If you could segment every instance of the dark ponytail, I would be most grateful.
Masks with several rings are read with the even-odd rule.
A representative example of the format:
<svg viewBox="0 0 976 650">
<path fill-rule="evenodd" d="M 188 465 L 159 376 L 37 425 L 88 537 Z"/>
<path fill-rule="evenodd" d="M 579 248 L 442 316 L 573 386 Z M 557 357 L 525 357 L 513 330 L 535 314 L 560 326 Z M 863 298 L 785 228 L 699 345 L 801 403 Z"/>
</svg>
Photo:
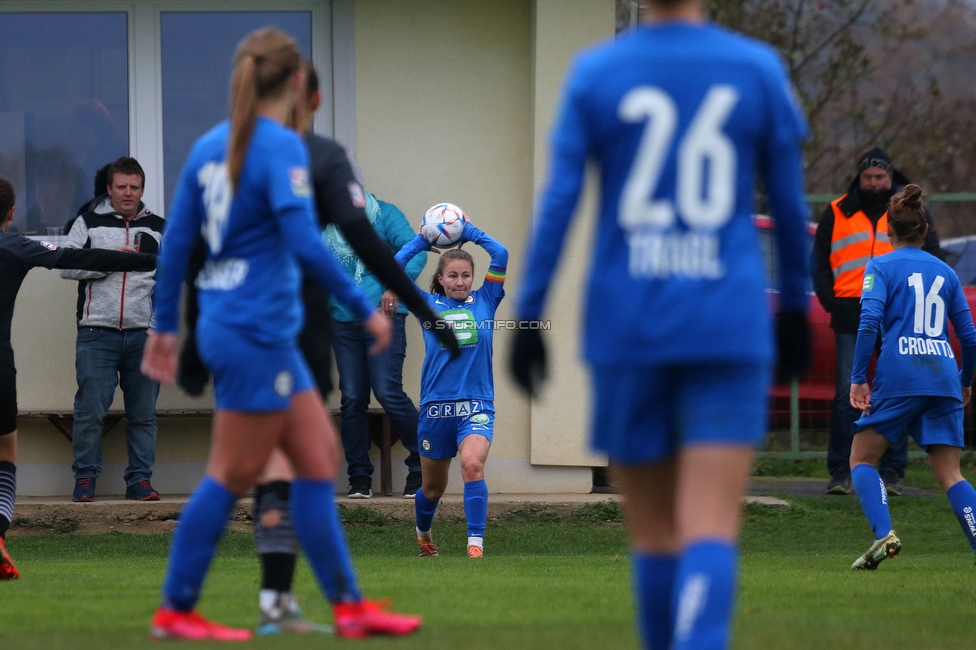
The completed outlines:
<svg viewBox="0 0 976 650">
<path fill-rule="evenodd" d="M 895 236 L 901 241 L 907 244 L 919 244 L 923 242 L 926 233 L 927 223 L 922 201 L 923 195 L 921 188 L 915 184 L 908 184 L 900 193 L 896 194 L 890 199 L 888 211 L 888 222 Z"/>
</svg>

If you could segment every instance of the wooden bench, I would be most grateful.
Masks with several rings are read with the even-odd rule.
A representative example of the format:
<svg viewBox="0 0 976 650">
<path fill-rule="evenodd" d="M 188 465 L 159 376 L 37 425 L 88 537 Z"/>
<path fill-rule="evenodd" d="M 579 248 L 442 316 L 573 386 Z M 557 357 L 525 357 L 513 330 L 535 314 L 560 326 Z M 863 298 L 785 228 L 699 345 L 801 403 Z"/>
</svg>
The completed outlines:
<svg viewBox="0 0 976 650">
<path fill-rule="evenodd" d="M 398 440 L 392 431 L 389 417 L 382 408 L 368 408 L 367 415 L 370 438 L 380 451 L 380 491 L 383 496 L 392 496 L 392 461 L 391 448 Z M 342 418 L 336 412 L 337 424 Z"/>
<path fill-rule="evenodd" d="M 73 411 L 45 410 L 41 411 L 27 411 L 18 413 L 18 418 L 37 419 L 46 419 L 62 433 L 69 442 L 73 440 Z M 156 412 L 157 418 L 174 417 L 210 417 L 213 413 L 212 409 L 161 409 Z M 124 411 L 112 410 L 106 415 L 102 433 L 103 437 L 120 421 L 125 417 Z"/>
<path fill-rule="evenodd" d="M 366 411 L 371 442 L 380 449 L 380 491 L 385 496 L 392 496 L 392 459 L 391 448 L 398 440 L 392 432 L 389 418 L 381 408 L 371 408 Z M 46 419 L 65 436 L 69 442 L 73 440 L 73 411 L 43 410 L 18 412 L 18 418 L 37 419 Z M 156 412 L 157 418 L 176 417 L 211 417 L 214 409 L 161 409 Z M 103 437 L 125 417 L 124 411 L 111 410 L 106 416 L 102 433 Z M 333 413 L 338 428 L 341 419 L 338 412 Z"/>
</svg>

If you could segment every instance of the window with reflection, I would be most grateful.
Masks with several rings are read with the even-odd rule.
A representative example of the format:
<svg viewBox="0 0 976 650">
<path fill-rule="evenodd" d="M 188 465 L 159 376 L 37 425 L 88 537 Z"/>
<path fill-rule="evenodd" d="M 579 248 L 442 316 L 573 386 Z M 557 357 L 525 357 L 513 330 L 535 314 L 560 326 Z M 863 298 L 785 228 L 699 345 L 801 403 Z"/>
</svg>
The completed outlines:
<svg viewBox="0 0 976 650">
<path fill-rule="evenodd" d="M 123 12 L 98 13 L 0 13 L 0 174 L 11 180 L 18 194 L 13 229 L 32 234 L 58 233 L 81 205 L 94 198 L 94 175 L 99 168 L 129 152 L 129 139 L 127 14 Z"/>
<path fill-rule="evenodd" d="M 305 58 L 311 58 L 311 12 L 162 12 L 161 17 L 162 89 L 164 164 L 166 209 L 170 204 L 180 171 L 195 140 L 228 115 L 229 84 L 237 42 L 252 31 L 268 25 L 282 30 L 294 37 Z"/>
</svg>

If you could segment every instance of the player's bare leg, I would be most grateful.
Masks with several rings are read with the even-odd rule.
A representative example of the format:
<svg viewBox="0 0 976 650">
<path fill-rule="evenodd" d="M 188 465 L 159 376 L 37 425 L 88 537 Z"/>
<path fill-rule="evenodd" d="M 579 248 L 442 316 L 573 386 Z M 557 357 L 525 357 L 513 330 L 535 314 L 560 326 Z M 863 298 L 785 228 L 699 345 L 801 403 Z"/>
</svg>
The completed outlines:
<svg viewBox="0 0 976 650">
<path fill-rule="evenodd" d="M 205 477 L 181 514 L 181 524 L 172 542 L 164 590 L 164 601 L 155 614 L 151 627 L 151 636 L 156 639 L 215 640 L 237 641 L 250 639 L 253 633 L 249 629 L 230 628 L 213 623 L 200 616 L 193 608 L 216 546 L 215 540 L 223 528 L 235 500 L 247 492 L 261 473 L 270 454 L 282 437 L 287 423 L 287 411 L 260 413 L 238 412 L 218 409 L 214 415 L 210 454 Z M 207 554 L 200 553 L 201 546 L 207 548 Z M 187 600 L 186 593 L 195 594 Z"/>
<path fill-rule="evenodd" d="M 488 497 L 487 487 L 484 481 L 484 469 L 491 444 L 487 437 L 477 434 L 472 434 L 465 437 L 459 446 L 462 479 L 464 483 L 464 505 L 468 530 L 467 553 L 470 558 L 481 558 L 484 553 L 484 536 L 487 517 Z"/>
<path fill-rule="evenodd" d="M 930 445 L 928 448 L 930 464 L 940 484 L 944 489 L 964 535 L 971 547 L 976 553 L 976 491 L 973 487 L 962 475 L 959 468 L 961 448 L 944 445 Z"/>
<path fill-rule="evenodd" d="M 375 634 L 404 635 L 416 631 L 421 625 L 421 618 L 387 611 L 381 603 L 367 599 L 360 594 L 348 549 L 335 506 L 333 480 L 338 470 L 340 445 L 338 435 L 317 390 L 311 389 L 294 395 L 291 400 L 287 425 L 280 446 L 294 469 L 296 477 L 292 484 L 291 497 L 293 521 L 295 531 L 320 586 L 332 604 L 336 634 L 346 638 L 357 638 Z"/>
<path fill-rule="evenodd" d="M 443 495 L 448 484 L 449 471 L 452 459 L 433 459 L 421 455 L 422 481 L 422 486 L 415 496 L 416 532 L 420 557 L 433 557 L 438 555 L 438 549 L 432 538 L 432 521 L 438 502 Z"/>
<path fill-rule="evenodd" d="M 932 445 L 928 447 L 929 462 L 935 476 L 943 490 L 947 492 L 959 482 L 965 480 L 960 471 L 961 448 L 944 445 Z"/>
<path fill-rule="evenodd" d="M 887 501 L 887 490 L 875 466 L 889 445 L 888 440 L 874 429 L 869 427 L 856 433 L 853 440 L 850 461 L 852 481 L 863 511 L 871 526 L 875 538 L 868 550 L 852 563 L 851 568 L 855 570 L 875 570 L 882 561 L 899 554 L 902 546 L 901 542 L 893 530 Z"/>
<path fill-rule="evenodd" d="M 18 579 L 20 574 L 4 545 L 6 532 L 12 520 L 16 494 L 16 467 L 17 445 L 17 430 L 0 437 L 0 581 Z"/>
<path fill-rule="evenodd" d="M 624 511 L 632 555 L 632 570 L 634 574 L 635 598 L 641 636 L 654 648 L 670 648 L 672 634 L 671 615 L 671 600 L 679 548 L 675 525 L 675 492 L 677 460 L 672 458 L 663 462 L 633 467 L 611 467 L 611 477 L 620 488 L 624 498 Z"/>
<path fill-rule="evenodd" d="M 675 518 L 676 533 L 681 551 L 675 578 L 673 648 L 681 650 L 700 647 L 719 647 L 728 642 L 729 631 L 735 608 L 735 595 L 738 572 L 738 539 L 741 522 L 742 503 L 747 487 L 754 454 L 751 447 L 736 445 L 698 445 L 682 449 L 678 458 Z"/>
</svg>

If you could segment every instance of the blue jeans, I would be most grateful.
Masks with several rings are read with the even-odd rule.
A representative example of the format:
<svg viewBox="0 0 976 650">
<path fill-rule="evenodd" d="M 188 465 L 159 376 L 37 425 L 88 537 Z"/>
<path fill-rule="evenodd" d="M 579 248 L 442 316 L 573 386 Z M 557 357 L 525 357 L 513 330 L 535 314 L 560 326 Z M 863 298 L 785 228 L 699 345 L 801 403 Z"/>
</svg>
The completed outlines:
<svg viewBox="0 0 976 650">
<path fill-rule="evenodd" d="M 397 314 L 392 317 L 393 332 L 391 344 L 378 355 L 369 355 L 368 350 L 374 340 L 365 330 L 360 321 L 333 323 L 333 346 L 338 373 L 341 398 L 341 437 L 345 453 L 349 477 L 372 477 L 373 467 L 368 456 L 370 441 L 367 418 L 371 389 L 390 419 L 391 427 L 409 453 L 405 463 L 409 472 L 419 472 L 421 468 L 417 445 L 418 410 L 402 388 L 402 371 L 406 348 L 405 315 Z"/>
<path fill-rule="evenodd" d="M 78 333 L 76 348 L 76 372 L 78 387 L 74 402 L 73 449 L 75 461 L 72 466 L 76 478 L 96 477 L 100 474 L 102 461 L 101 441 L 105 417 L 113 401 L 116 386 L 120 385 L 123 393 L 125 414 L 127 419 L 126 438 L 129 463 L 124 475 L 127 486 L 150 479 L 155 459 L 157 428 L 155 407 L 160 385 L 141 374 L 140 368 L 147 332 L 143 330 L 116 330 L 93 327 L 81 327 Z"/>
<path fill-rule="evenodd" d="M 860 417 L 860 412 L 850 404 L 850 391 L 856 334 L 835 331 L 836 353 L 836 381 L 835 396 L 833 404 L 828 452 L 828 471 L 832 474 L 839 470 L 850 471 L 850 457 L 853 438 L 852 424 Z M 907 460 L 907 449 L 908 437 L 907 432 L 898 443 L 891 443 L 879 461 L 878 472 L 893 471 L 900 477 L 904 477 Z"/>
</svg>

